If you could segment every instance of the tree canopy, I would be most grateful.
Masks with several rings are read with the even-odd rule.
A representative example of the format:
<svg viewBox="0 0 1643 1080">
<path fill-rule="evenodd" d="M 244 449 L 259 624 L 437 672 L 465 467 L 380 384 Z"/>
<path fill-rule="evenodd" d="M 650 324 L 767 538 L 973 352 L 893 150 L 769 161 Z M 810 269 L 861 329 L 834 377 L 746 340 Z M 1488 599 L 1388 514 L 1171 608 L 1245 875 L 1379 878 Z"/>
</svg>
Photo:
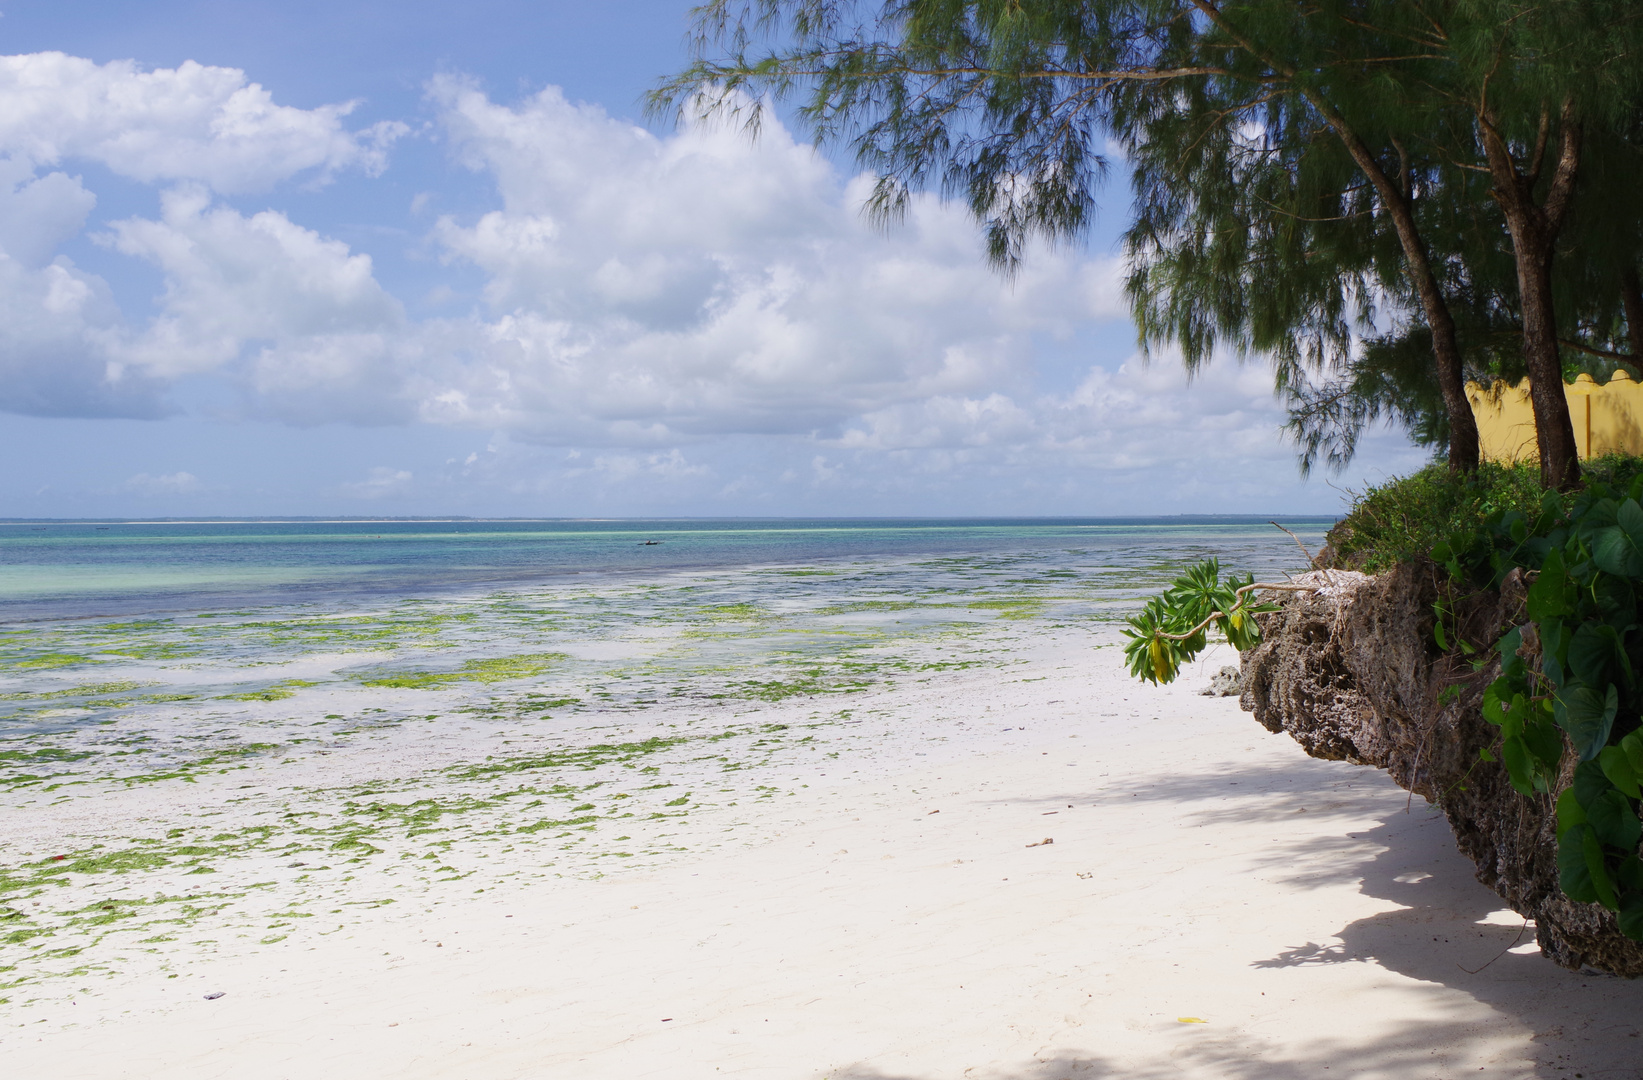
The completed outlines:
<svg viewBox="0 0 1643 1080">
<path fill-rule="evenodd" d="M 788 99 L 817 139 L 847 143 L 877 180 L 866 209 L 881 222 L 905 212 L 911 192 L 927 188 L 964 201 L 983 228 L 994 264 L 1012 269 L 1032 239 L 1074 239 L 1088 227 L 1110 148 L 1122 153 L 1134 180 L 1135 220 L 1126 237 L 1129 294 L 1144 346 L 1178 345 L 1191 369 L 1221 346 L 1272 358 L 1279 390 L 1289 393 L 1303 464 L 1349 460 L 1364 424 L 1390 416 L 1419 436 L 1446 439 L 1452 469 L 1475 469 L 1479 444 L 1464 381 L 1522 370 L 1530 379 L 1544 483 L 1567 487 L 1579 474 L 1561 378 L 1569 351 L 1612 364 L 1643 345 L 1637 213 L 1618 187 L 1635 164 L 1641 10 L 1622 0 L 1162 0 L 713 0 L 695 9 L 697 61 L 653 92 L 655 108 L 681 108 L 688 99 L 756 126 L 767 96 Z"/>
</svg>

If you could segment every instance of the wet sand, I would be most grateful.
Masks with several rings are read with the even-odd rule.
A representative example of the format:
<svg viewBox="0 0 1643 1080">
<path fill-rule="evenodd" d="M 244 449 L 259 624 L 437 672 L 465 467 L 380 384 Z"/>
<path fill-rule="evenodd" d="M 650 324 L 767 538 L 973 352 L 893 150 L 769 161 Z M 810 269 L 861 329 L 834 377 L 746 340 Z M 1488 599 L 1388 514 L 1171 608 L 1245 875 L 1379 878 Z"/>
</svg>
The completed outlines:
<svg viewBox="0 0 1643 1080">
<path fill-rule="evenodd" d="M 1111 630 L 1053 631 L 1013 630 L 1006 661 L 849 698 L 855 714 L 760 767 L 782 794 L 632 826 L 669 830 L 665 853 L 555 877 L 530 845 L 486 849 L 483 873 L 437 886 L 386 877 L 391 850 L 325 885 L 325 909 L 264 943 L 252 930 L 147 950 L 123 947 L 105 969 L 13 993 L 0 1035 L 7 1075 L 22 1077 L 680 1078 L 729 1076 L 805 1080 L 1060 1080 L 1077 1077 L 1634 1077 L 1643 1027 L 1643 984 L 1563 971 L 1539 956 L 1527 927 L 1474 879 L 1441 818 L 1371 769 L 1312 760 L 1224 700 L 1196 696 L 1223 657 L 1211 656 L 1177 686 L 1160 691 L 1128 680 Z M 1 821 L 43 844 L 75 814 L 136 822 L 163 818 L 176 789 L 150 784 L 87 806 L 75 800 L 13 805 Z M 217 866 L 283 911 L 316 863 L 286 872 L 272 854 Z M 192 806 L 225 806 L 260 782 L 256 766 L 188 785 Z M 797 722 L 809 705 L 784 701 L 740 718 L 755 725 Z M 722 764 L 684 759 L 669 774 L 682 791 L 698 766 L 701 787 Z"/>
</svg>

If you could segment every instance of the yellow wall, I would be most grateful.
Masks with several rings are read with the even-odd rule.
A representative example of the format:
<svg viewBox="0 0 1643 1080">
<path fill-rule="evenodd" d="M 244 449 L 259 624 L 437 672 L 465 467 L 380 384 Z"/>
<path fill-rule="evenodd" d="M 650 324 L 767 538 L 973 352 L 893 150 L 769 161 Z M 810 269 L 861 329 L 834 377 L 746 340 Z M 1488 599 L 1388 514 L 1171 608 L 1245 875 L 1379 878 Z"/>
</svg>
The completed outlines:
<svg viewBox="0 0 1643 1080">
<path fill-rule="evenodd" d="M 1634 381 L 1623 371 L 1617 372 L 1607 384 L 1597 384 L 1589 375 L 1583 374 L 1565 388 L 1579 455 L 1582 459 L 1617 452 L 1643 456 L 1643 384 Z M 1479 428 L 1482 457 L 1487 460 L 1512 461 L 1537 458 L 1533 414 L 1528 395 L 1528 379 L 1514 387 L 1498 383 L 1491 389 L 1468 383 L 1467 391 Z"/>
</svg>

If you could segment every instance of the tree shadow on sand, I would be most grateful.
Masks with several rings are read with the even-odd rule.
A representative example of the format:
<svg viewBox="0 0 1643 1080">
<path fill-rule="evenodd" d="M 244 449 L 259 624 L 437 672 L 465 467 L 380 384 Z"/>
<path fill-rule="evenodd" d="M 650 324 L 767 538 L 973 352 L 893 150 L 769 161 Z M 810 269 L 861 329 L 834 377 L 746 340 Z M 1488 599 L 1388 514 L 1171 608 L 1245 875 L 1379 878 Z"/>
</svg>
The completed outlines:
<svg viewBox="0 0 1643 1080">
<path fill-rule="evenodd" d="M 1532 1038 L 1537 1076 L 1643 1076 L 1643 983 L 1588 970 L 1574 973 L 1556 966 L 1533 947 L 1533 927 L 1504 919 L 1483 921 L 1506 907 L 1501 899 L 1474 879 L 1472 864 L 1458 852 L 1447 823 L 1418 801 L 1412 813 L 1393 815 L 1360 837 L 1374 842 L 1380 853 L 1356 865 L 1361 893 L 1401 906 L 1348 924 L 1337 933 L 1338 943 L 1291 946 L 1253 966 L 1270 968 L 1364 962 L 1406 977 L 1450 987 L 1485 1005 Z"/>
<path fill-rule="evenodd" d="M 1503 917 L 1504 902 L 1475 880 L 1472 864 L 1458 852 L 1446 821 L 1420 798 L 1406 801 L 1383 774 L 1369 768 L 1302 758 L 1281 768 L 1228 765 L 1118 793 L 1065 790 L 1041 797 L 1045 805 L 1141 799 L 1176 806 L 1185 823 L 1292 819 L 1300 813 L 1340 814 L 1345 822 L 1341 836 L 1310 836 L 1277 845 L 1259 860 L 1264 872 L 1294 887 L 1355 882 L 1364 895 L 1397 904 L 1398 908 L 1348 923 L 1330 941 L 1287 944 L 1248 962 L 1253 969 L 1360 963 L 1459 992 L 1467 1007 L 1442 1011 L 1369 1044 L 1352 1036 L 1353 1017 L 1342 1017 L 1342 1036 L 1276 1044 L 1257 1034 L 1199 1029 L 1170 1052 L 1139 1063 L 1071 1049 L 1008 1069 L 966 1071 L 968 1080 L 1140 1080 L 1187 1075 L 1252 1080 L 1314 1080 L 1328 1076 L 1423 1077 L 1478 1076 L 1643 1078 L 1643 982 L 1559 968 L 1533 948 L 1533 928 Z M 826 1072 L 828 1080 L 931 1080 L 935 1077 L 858 1067 Z M 1467 1072 L 1443 1063 L 1471 1057 Z M 1232 799 L 1229 790 L 1257 797 Z M 1494 1061 L 1482 1072 L 1476 1062 Z"/>
</svg>

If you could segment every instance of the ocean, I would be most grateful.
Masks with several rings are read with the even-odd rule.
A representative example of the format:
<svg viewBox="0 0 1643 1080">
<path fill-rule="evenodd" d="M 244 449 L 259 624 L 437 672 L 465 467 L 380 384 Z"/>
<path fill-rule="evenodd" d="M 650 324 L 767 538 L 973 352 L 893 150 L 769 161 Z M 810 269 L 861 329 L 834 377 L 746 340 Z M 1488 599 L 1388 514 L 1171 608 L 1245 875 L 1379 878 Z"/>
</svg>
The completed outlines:
<svg viewBox="0 0 1643 1080">
<path fill-rule="evenodd" d="M 1011 559 L 1042 566 L 1065 563 L 1075 573 L 1100 570 L 1121 593 L 1133 572 L 1155 585 L 1159 567 L 1169 572 L 1213 554 L 1228 568 L 1263 573 L 1298 566 L 1299 549 L 1263 518 L 1106 518 L 1102 519 L 531 520 L 379 521 L 0 521 L 0 624 L 308 603 L 352 604 L 361 600 L 452 595 L 456 592 L 697 571 L 878 563 L 939 572 L 939 559 L 971 556 Z M 1285 519 L 1284 524 L 1316 550 L 1333 519 Z"/>
<path fill-rule="evenodd" d="M 0 912 L 11 912 L 0 946 L 0 997 L 61 1001 L 89 978 L 120 978 L 137 962 L 156 979 L 192 970 L 219 950 L 309 949 L 345 927 L 486 893 L 668 865 L 726 845 L 762 842 L 848 786 L 1016 746 L 1045 723 L 1077 722 L 1101 784 L 1100 740 L 1129 725 L 1161 723 L 1160 692 L 1122 678 L 1118 631 L 1125 616 L 1189 565 L 1208 556 L 1267 581 L 1305 565 L 1296 541 L 1262 520 L 1046 520 L 1023 521 L 494 521 L 0 522 Z M 1329 520 L 1284 522 L 1315 551 Z M 1224 655 L 1193 664 L 1187 693 L 1206 681 Z"/>
<path fill-rule="evenodd" d="M 1216 556 L 1225 570 L 1269 580 L 1305 566 L 1296 539 L 1260 520 L 1020 520 L 11 522 L 0 525 L 0 739 L 132 729 L 156 740 L 144 754 L 194 752 L 174 734 L 211 723 L 234 737 L 312 713 L 348 715 L 369 700 L 377 720 L 412 714 L 426 705 L 506 714 L 556 701 L 556 723 L 678 697 L 717 701 L 842 694 L 881 684 L 892 672 L 988 630 L 1113 627 L 1189 565 Z M 1313 518 L 1284 525 L 1314 551 L 1331 522 Z"/>
<path fill-rule="evenodd" d="M 917 651 L 993 624 L 1086 628 L 1117 623 L 1192 563 L 1216 556 L 1226 570 L 1270 579 L 1305 565 L 1297 541 L 1266 521 L 1168 519 L 904 520 L 17 522 L 0 523 L 0 738 L 93 732 L 110 724 L 147 730 L 220 722 L 241 733 L 267 724 L 265 702 L 282 702 L 278 716 L 356 707 L 360 691 L 419 690 L 385 708 L 391 716 L 437 697 L 443 706 L 507 711 L 526 693 L 588 709 L 688 696 L 773 699 L 788 694 L 840 693 L 880 681 L 879 662 L 902 647 Z M 1331 522 L 1309 518 L 1284 525 L 1314 551 Z"/>
</svg>

